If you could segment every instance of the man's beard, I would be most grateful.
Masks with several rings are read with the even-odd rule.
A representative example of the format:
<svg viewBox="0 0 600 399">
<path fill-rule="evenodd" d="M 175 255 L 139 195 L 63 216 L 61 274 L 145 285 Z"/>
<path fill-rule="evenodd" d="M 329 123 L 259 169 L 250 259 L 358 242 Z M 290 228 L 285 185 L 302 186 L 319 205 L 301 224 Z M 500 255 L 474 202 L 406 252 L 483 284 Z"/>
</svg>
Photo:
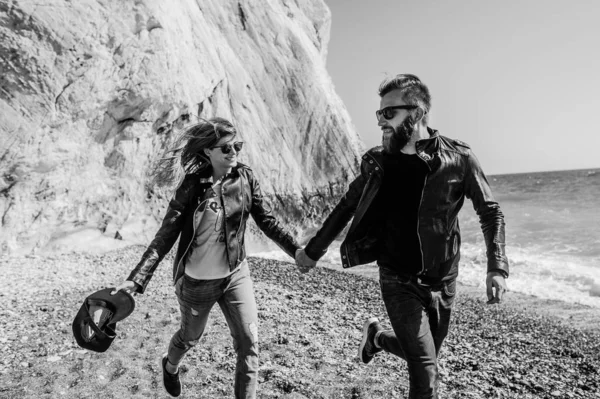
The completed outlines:
<svg viewBox="0 0 600 399">
<path fill-rule="evenodd" d="M 394 131 L 390 137 L 387 141 L 387 144 L 384 140 L 384 147 L 385 151 L 391 154 L 396 154 L 400 152 L 409 142 L 414 132 L 415 122 L 411 115 L 408 115 L 404 121 L 398 126 L 393 128 Z"/>
</svg>

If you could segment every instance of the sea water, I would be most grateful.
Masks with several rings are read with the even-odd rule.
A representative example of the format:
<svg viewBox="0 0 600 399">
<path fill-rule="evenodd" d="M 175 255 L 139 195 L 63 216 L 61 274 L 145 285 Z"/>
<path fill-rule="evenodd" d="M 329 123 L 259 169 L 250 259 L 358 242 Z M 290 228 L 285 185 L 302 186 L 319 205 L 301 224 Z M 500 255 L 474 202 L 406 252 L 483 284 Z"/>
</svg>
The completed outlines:
<svg viewBox="0 0 600 399">
<path fill-rule="evenodd" d="M 506 251 L 510 265 L 510 277 L 507 282 L 511 290 L 545 298 L 585 304 L 600 308 L 600 169 L 579 170 L 490 176 L 488 180 L 505 216 L 506 228 Z M 471 205 L 466 201 L 459 217 L 463 240 L 461 270 L 461 279 L 467 284 L 484 285 L 480 272 L 485 263 L 485 248 L 478 218 Z"/>
<path fill-rule="evenodd" d="M 505 217 L 506 229 L 506 252 L 510 266 L 510 276 L 507 283 L 510 290 L 548 299 L 585 304 L 600 308 L 600 169 L 578 170 L 488 176 L 488 181 Z M 466 199 L 459 216 L 462 241 L 458 281 L 485 289 L 486 264 L 485 245 L 478 218 L 470 201 Z M 339 252 L 340 240 L 336 240 L 319 263 L 341 268 Z M 273 251 L 254 255 L 291 260 L 281 252 Z"/>
</svg>

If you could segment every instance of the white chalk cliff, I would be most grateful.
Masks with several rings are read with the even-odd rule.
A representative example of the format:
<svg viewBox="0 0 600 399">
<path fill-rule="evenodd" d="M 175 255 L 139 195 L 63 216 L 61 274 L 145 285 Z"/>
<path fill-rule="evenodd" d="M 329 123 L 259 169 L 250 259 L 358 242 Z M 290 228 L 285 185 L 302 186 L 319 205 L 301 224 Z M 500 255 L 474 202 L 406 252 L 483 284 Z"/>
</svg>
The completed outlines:
<svg viewBox="0 0 600 399">
<path fill-rule="evenodd" d="M 128 0 L 0 0 L 0 254 L 44 250 L 106 245 L 119 233 L 125 243 L 148 243 L 162 217 L 171 193 L 147 187 L 147 170 L 172 141 L 178 130 L 198 117 L 222 116 L 233 121 L 246 144 L 240 160 L 253 168 L 277 216 L 297 233 L 321 220 L 354 175 L 363 146 L 325 68 L 331 20 L 330 11 L 322 0 Z"/>
</svg>

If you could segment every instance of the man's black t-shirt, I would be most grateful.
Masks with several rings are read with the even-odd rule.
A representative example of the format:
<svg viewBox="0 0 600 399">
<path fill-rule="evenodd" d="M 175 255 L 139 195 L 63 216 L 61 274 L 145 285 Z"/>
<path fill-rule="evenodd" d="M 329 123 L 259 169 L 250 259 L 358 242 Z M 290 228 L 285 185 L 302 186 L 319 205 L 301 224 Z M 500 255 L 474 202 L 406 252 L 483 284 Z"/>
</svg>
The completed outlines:
<svg viewBox="0 0 600 399">
<path fill-rule="evenodd" d="M 382 185 L 373 204 L 378 215 L 381 228 L 378 243 L 379 254 L 377 260 L 378 264 L 403 274 L 415 274 L 421 271 L 422 265 L 422 257 L 418 233 L 418 212 L 426 177 L 428 170 L 426 163 L 415 154 L 385 154 L 383 161 L 384 176 Z"/>
</svg>

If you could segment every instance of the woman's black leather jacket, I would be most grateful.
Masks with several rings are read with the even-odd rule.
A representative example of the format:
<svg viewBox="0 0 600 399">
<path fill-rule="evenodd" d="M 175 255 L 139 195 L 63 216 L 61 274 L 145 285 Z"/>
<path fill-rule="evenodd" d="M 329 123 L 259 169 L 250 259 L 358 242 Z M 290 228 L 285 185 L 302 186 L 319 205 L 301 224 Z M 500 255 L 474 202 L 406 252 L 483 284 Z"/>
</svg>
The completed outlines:
<svg viewBox="0 0 600 399">
<path fill-rule="evenodd" d="M 222 185 L 223 206 L 225 215 L 225 240 L 227 259 L 230 270 L 234 270 L 246 257 L 244 239 L 247 218 L 251 215 L 260 229 L 294 259 L 296 250 L 300 248 L 295 239 L 279 225 L 277 221 L 265 207 L 260 187 L 251 169 L 243 164 L 239 163 L 224 179 Z M 174 245 L 179 236 L 179 243 L 173 266 L 173 282 L 175 283 L 184 273 L 184 258 L 194 238 L 194 215 L 207 190 L 213 183 L 210 170 L 206 170 L 203 174 L 188 174 L 170 202 L 161 226 L 139 262 L 127 279 L 137 283 L 137 292 L 143 293 L 157 266 Z"/>
</svg>

